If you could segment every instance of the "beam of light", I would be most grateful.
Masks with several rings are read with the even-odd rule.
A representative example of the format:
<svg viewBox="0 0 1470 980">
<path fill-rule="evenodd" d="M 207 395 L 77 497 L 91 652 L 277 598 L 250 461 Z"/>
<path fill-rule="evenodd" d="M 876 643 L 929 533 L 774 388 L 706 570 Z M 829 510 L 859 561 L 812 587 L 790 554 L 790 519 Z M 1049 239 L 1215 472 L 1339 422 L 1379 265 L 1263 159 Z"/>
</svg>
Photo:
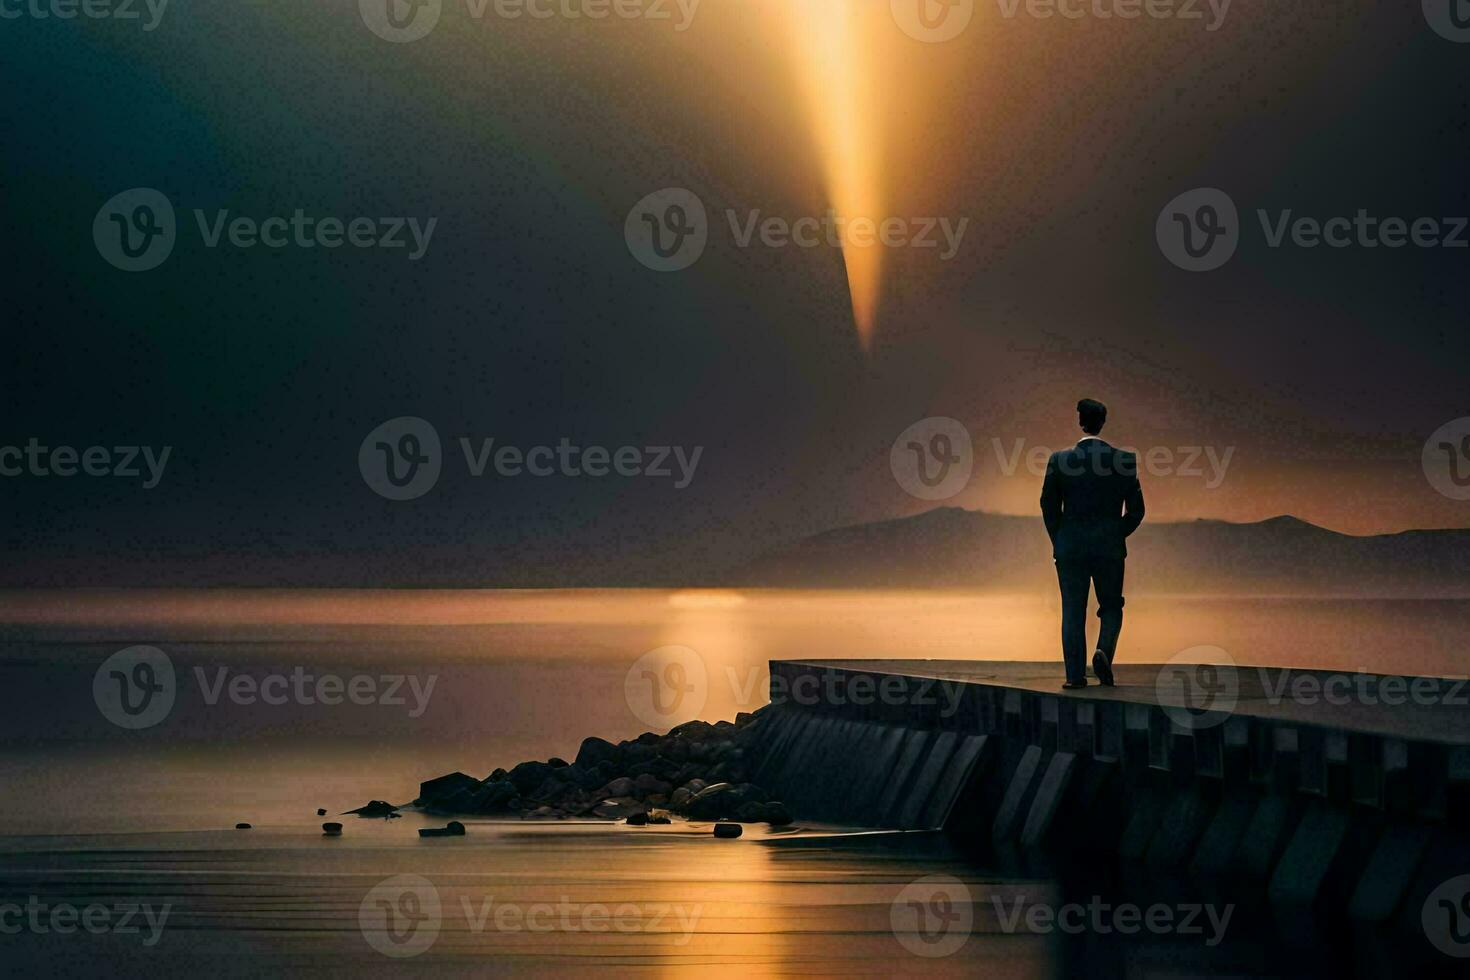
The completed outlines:
<svg viewBox="0 0 1470 980">
<path fill-rule="evenodd" d="M 857 0 L 782 0 L 782 15 L 788 19 L 797 67 L 823 168 L 829 206 L 844 223 L 860 217 L 882 222 L 878 153 L 880 140 L 875 121 L 878 110 L 869 87 L 874 76 L 864 25 L 869 5 Z M 843 225 L 842 246 L 855 325 L 864 350 L 871 346 L 880 292 L 883 254 L 880 244 L 855 245 Z"/>
</svg>

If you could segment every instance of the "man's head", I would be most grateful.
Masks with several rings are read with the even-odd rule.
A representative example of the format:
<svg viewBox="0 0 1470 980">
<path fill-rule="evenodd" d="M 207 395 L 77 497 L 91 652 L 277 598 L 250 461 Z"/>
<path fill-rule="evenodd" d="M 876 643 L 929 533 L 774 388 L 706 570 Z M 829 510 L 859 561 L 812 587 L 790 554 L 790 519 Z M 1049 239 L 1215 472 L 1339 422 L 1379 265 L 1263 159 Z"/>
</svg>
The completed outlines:
<svg viewBox="0 0 1470 980">
<path fill-rule="evenodd" d="M 1080 426 L 1087 435 L 1098 436 L 1106 422 L 1107 412 L 1106 406 L 1100 402 L 1089 398 L 1083 398 L 1077 405 Z"/>
</svg>

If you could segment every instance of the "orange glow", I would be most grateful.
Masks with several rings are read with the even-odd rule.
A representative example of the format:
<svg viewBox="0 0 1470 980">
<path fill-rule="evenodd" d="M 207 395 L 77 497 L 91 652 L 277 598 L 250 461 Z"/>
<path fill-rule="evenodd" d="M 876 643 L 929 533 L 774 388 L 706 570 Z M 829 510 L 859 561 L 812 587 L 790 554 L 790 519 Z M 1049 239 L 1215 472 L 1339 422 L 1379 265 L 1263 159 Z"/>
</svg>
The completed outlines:
<svg viewBox="0 0 1470 980">
<path fill-rule="evenodd" d="M 824 170 L 829 206 L 844 221 L 861 218 L 882 222 L 878 153 L 882 138 L 873 122 L 877 114 L 868 83 L 874 76 L 866 19 L 869 6 L 844 0 L 802 0 L 785 8 L 791 29 L 791 42 Z M 878 244 L 854 245 L 844 227 L 842 241 L 854 319 L 861 344 L 867 350 L 871 345 L 881 285 L 883 251 Z"/>
</svg>

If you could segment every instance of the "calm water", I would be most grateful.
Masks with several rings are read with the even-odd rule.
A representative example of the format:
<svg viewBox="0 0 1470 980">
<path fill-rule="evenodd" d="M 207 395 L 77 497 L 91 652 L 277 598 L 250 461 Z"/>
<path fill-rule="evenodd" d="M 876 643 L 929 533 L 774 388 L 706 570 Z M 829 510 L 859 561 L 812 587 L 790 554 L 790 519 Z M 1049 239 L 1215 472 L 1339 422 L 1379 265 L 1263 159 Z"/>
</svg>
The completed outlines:
<svg viewBox="0 0 1470 980">
<path fill-rule="evenodd" d="M 109 593 L 0 595 L 0 774 L 6 801 L 0 863 L 4 897 L 76 904 L 148 903 L 173 909 L 154 946 L 137 936 L 25 934 L 5 942 L 25 960 L 122 971 L 250 973 L 295 968 L 358 974 L 392 970 L 563 973 L 606 967 L 670 974 L 682 972 L 1048 975 L 1070 971 L 1078 954 L 1099 961 L 1087 940 L 1003 932 L 990 896 L 998 891 L 1040 902 L 1057 883 L 1031 868 L 986 869 L 934 839 L 835 836 L 817 827 L 723 843 L 685 828 L 641 830 L 598 825 L 476 824 L 464 840 L 420 841 L 415 816 L 387 823 L 349 818 L 342 840 L 321 839 L 316 807 L 336 813 L 372 798 L 411 801 L 421 780 L 459 768 L 479 776 L 527 758 L 572 757 L 585 734 L 619 739 L 695 717 L 717 719 L 764 704 L 767 659 L 789 657 L 1053 659 L 1057 608 L 1045 598 L 922 593 L 576 591 L 536 593 Z M 1130 598 L 1121 658 L 1157 662 L 1197 645 L 1223 648 L 1237 661 L 1417 674 L 1465 674 L 1459 639 L 1470 624 L 1470 603 Z M 93 679 L 107 656 L 141 643 L 163 651 L 174 674 L 175 703 L 156 725 L 137 731 L 113 725 L 94 698 Z M 425 878 L 443 906 L 433 947 L 412 959 L 387 959 L 365 940 L 358 915 L 375 884 L 401 874 Z M 890 919 L 908 884 L 934 874 L 961 881 L 973 901 L 970 937 L 952 956 L 920 958 L 898 941 Z M 1218 948 L 1177 937 L 1127 943 L 1119 963 L 1181 973 L 1259 973 L 1276 946 L 1240 924 Z M 522 912 L 564 905 L 580 914 L 638 904 L 631 931 L 595 931 L 558 918 L 551 927 L 496 928 L 485 903 Z M 640 687 L 645 653 L 670 647 L 654 665 L 681 664 L 679 698 L 650 698 Z M 362 704 L 321 702 L 338 693 L 358 682 Z"/>
</svg>

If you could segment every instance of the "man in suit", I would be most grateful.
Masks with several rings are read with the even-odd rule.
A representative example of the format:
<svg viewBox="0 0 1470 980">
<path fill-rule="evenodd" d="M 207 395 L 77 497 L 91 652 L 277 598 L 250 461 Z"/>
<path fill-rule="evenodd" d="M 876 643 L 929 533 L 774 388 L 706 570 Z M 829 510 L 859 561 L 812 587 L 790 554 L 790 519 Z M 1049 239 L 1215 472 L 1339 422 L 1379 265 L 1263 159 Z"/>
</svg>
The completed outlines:
<svg viewBox="0 0 1470 980">
<path fill-rule="evenodd" d="M 1101 630 L 1092 665 L 1097 678 L 1104 686 L 1113 686 L 1112 662 L 1122 624 L 1124 600 L 1123 589 L 1127 537 L 1137 529 L 1144 517 L 1144 503 L 1134 454 L 1113 447 L 1098 437 L 1106 421 L 1107 409 L 1102 403 L 1085 398 L 1076 405 L 1084 436 L 1073 448 L 1055 453 L 1049 458 L 1040 502 L 1045 525 L 1052 543 L 1062 602 L 1062 641 L 1067 689 L 1086 687 L 1086 617 L 1090 585 L 1096 592 Z"/>
</svg>

